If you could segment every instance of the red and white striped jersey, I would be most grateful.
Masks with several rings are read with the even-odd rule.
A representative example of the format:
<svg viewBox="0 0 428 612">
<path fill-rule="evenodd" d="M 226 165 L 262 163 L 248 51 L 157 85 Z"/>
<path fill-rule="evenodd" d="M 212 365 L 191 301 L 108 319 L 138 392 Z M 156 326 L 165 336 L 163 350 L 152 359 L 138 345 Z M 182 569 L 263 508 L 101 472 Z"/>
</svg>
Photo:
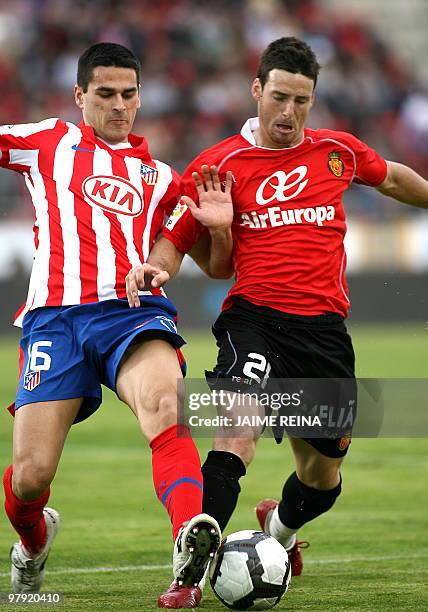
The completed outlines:
<svg viewBox="0 0 428 612">
<path fill-rule="evenodd" d="M 144 138 L 129 134 L 129 145 L 111 147 L 95 136 L 93 128 L 82 123 L 77 125 L 53 118 L 32 124 L 0 126 L 0 165 L 23 174 L 35 208 L 34 238 L 35 253 L 27 300 L 14 323 L 20 325 L 25 313 L 37 307 L 71 305 L 126 297 L 125 277 L 130 268 L 146 261 L 151 247 L 165 220 L 177 204 L 179 187 L 179 175 L 165 163 L 152 159 Z"/>
<path fill-rule="evenodd" d="M 200 172 L 202 164 L 217 165 L 222 182 L 228 169 L 233 175 L 232 197 L 234 208 L 232 231 L 234 242 L 233 254 L 236 280 L 223 305 L 224 310 L 230 307 L 235 297 L 240 296 L 255 304 L 298 315 L 318 315 L 332 311 L 346 317 L 349 307 L 348 290 L 345 276 L 346 258 L 344 243 L 346 220 L 342 196 L 353 181 L 375 186 L 383 182 L 387 173 L 386 161 L 366 144 L 348 133 L 322 129 L 317 130 L 305 129 L 302 142 L 295 146 L 281 149 L 271 149 L 257 146 L 253 133 L 258 127 L 258 119 L 252 117 L 244 126 L 240 134 L 233 136 L 202 152 L 188 167 L 183 175 L 180 194 L 191 196 L 196 202 L 198 196 L 192 176 L 193 171 Z M 188 252 L 200 237 L 204 229 L 195 219 L 185 205 L 179 203 L 163 230 L 163 234 L 183 253 Z"/>
</svg>

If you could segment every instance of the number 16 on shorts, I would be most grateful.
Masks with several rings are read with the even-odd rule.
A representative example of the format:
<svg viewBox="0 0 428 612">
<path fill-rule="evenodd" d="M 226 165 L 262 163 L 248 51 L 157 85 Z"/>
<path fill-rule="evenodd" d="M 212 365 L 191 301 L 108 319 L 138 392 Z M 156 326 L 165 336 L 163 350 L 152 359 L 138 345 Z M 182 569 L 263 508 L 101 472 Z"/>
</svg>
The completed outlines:
<svg viewBox="0 0 428 612">
<path fill-rule="evenodd" d="M 50 369 L 51 365 L 51 356 L 46 352 L 41 349 L 50 348 L 52 345 L 52 341 L 44 340 L 40 340 L 28 346 L 28 357 L 27 366 L 24 375 L 23 388 L 28 391 L 32 390 L 40 384 L 41 376 L 41 371 L 46 371 Z"/>
</svg>

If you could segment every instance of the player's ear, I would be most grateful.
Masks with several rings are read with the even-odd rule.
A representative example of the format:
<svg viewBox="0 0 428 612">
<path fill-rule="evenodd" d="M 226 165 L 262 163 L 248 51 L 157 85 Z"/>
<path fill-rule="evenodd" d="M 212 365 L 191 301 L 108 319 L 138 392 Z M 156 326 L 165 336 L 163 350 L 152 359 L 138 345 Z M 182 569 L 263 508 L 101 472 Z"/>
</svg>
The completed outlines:
<svg viewBox="0 0 428 612">
<path fill-rule="evenodd" d="M 262 85 L 259 78 L 255 78 L 252 84 L 251 90 L 252 96 L 257 102 L 259 101 L 262 95 Z"/>
<path fill-rule="evenodd" d="M 81 109 L 83 109 L 84 104 L 83 103 L 83 92 L 82 88 L 78 85 L 76 84 L 74 87 L 74 92 L 75 102 L 77 106 Z"/>
</svg>

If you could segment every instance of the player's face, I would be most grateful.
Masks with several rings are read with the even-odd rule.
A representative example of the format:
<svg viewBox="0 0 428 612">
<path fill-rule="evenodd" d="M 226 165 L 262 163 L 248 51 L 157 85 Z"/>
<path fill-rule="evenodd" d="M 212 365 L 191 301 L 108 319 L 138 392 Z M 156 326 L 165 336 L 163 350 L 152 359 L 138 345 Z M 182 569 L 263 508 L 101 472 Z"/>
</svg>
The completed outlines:
<svg viewBox="0 0 428 612">
<path fill-rule="evenodd" d="M 82 111 L 84 122 L 94 128 L 96 135 L 111 144 L 126 142 L 131 131 L 140 102 L 136 72 L 130 68 L 97 66 L 93 69 L 92 78 L 89 83 L 87 91 L 83 92 L 82 88 L 77 85 L 75 87 L 75 99 L 76 103 Z"/>
<path fill-rule="evenodd" d="M 258 104 L 258 113 L 260 126 L 256 133 L 256 141 L 259 146 L 270 148 L 285 148 L 299 144 L 303 138 L 303 131 L 307 117 L 314 100 L 314 84 L 313 80 L 301 74 L 295 74 L 279 69 L 274 69 L 270 71 L 268 79 L 263 88 L 258 78 L 253 82 L 252 94 Z"/>
</svg>

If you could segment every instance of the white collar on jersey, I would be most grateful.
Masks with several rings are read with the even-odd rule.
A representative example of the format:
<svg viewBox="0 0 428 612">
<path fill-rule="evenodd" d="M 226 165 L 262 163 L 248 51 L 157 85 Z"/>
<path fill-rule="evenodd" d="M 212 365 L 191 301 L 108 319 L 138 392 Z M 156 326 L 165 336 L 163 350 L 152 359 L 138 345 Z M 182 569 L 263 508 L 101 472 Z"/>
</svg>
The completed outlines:
<svg viewBox="0 0 428 612">
<path fill-rule="evenodd" d="M 259 117 L 252 117 L 247 120 L 243 126 L 241 130 L 241 136 L 247 140 L 251 144 L 261 148 L 269 150 L 278 151 L 278 149 L 273 149 L 259 146 L 256 142 L 254 133 L 259 127 Z M 289 148 L 294 148 L 300 146 L 304 142 L 305 138 L 303 137 L 302 141 L 292 147 L 286 147 Z"/>
<path fill-rule="evenodd" d="M 127 148 L 131 148 L 132 145 L 128 142 L 124 142 L 113 144 L 111 144 L 106 141 L 105 140 L 98 137 L 99 141 L 100 140 L 110 148 L 114 150 L 124 149 Z"/>
<path fill-rule="evenodd" d="M 254 145 L 257 145 L 255 138 L 254 133 L 259 127 L 259 117 L 252 117 L 247 120 L 243 126 L 241 130 L 241 135 L 249 142 Z"/>
</svg>

